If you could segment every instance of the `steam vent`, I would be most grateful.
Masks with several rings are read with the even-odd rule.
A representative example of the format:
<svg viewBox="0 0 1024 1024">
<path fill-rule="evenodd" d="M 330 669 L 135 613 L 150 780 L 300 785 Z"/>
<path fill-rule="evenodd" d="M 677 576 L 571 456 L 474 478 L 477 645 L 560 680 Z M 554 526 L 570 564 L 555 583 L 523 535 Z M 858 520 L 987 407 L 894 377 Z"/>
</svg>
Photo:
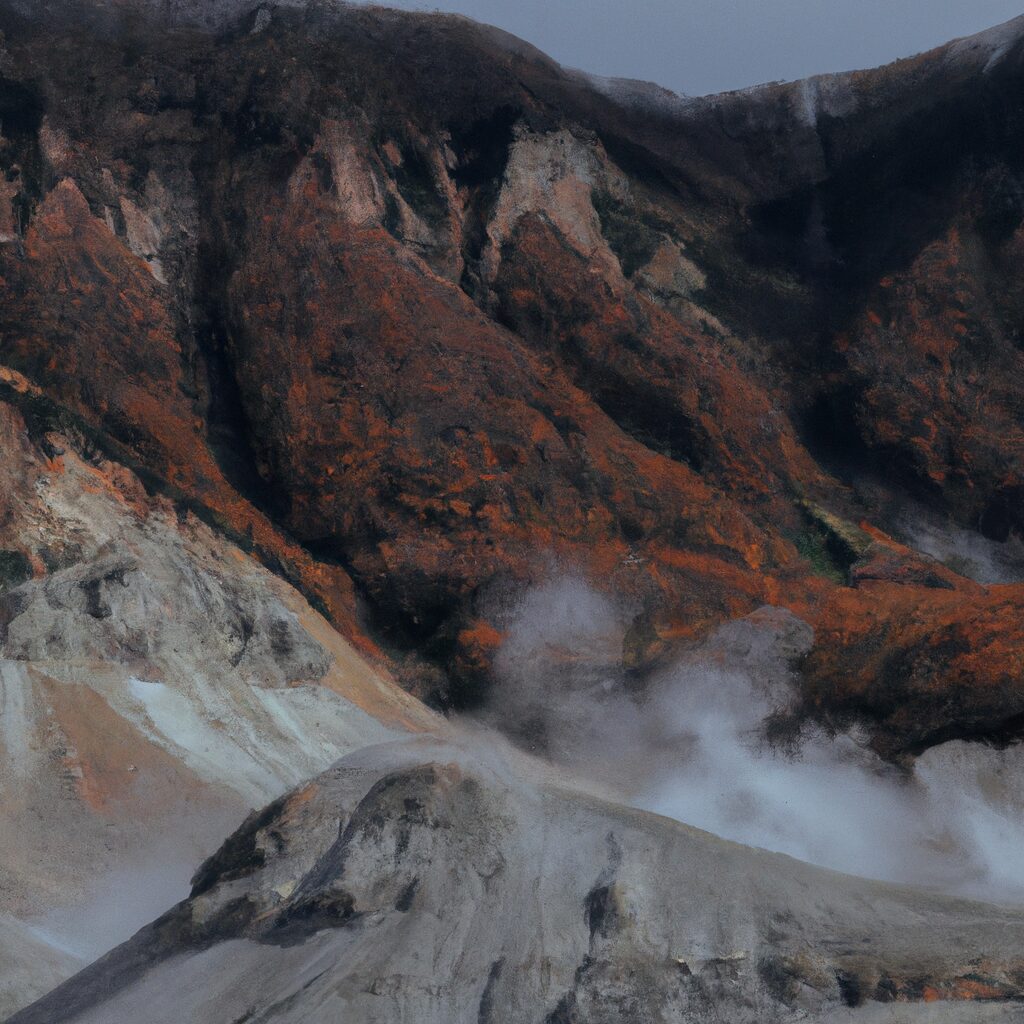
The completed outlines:
<svg viewBox="0 0 1024 1024">
<path fill-rule="evenodd" d="M 524 41 L 465 17 L 322 0 L 0 0 L 0 1020 L 32 1024 L 1024 1024 L 1024 35 L 1024 18 L 888 66 L 701 98 L 564 68 Z"/>
</svg>

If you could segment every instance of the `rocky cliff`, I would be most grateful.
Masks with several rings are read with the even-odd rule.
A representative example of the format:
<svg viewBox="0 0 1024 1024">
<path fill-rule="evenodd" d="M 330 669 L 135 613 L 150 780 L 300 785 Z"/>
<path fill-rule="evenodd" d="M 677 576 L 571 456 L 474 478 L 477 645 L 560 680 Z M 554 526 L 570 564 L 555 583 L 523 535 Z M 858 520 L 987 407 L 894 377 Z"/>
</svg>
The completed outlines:
<svg viewBox="0 0 1024 1024">
<path fill-rule="evenodd" d="M 0 358 L 41 390 L 31 420 L 70 416 L 106 455 L 131 465 L 149 488 L 191 508 L 297 585 L 363 650 L 385 654 L 410 688 L 444 706 L 467 706 L 486 696 L 500 630 L 490 598 L 535 579 L 553 557 L 632 599 L 638 625 L 625 661 L 632 671 L 764 602 L 787 605 L 817 629 L 805 672 L 809 709 L 829 720 L 863 717 L 888 755 L 903 755 L 950 734 L 1009 736 L 1024 712 L 1016 657 L 1021 590 L 982 586 L 914 551 L 899 512 L 910 497 L 939 517 L 1003 544 L 1021 527 L 1020 292 L 1020 24 L 882 69 L 696 101 L 565 71 L 522 42 L 465 20 L 340 6 L 204 7 L 212 28 L 185 9 L 106 4 L 21 7 L 9 0 L 2 13 L 3 133 Z"/>
<path fill-rule="evenodd" d="M 441 726 L 440 721 L 357 653 L 296 591 L 172 501 L 151 497 L 129 470 L 105 460 L 78 435 L 49 432 L 33 444 L 19 412 L 0 403 L 0 481 L 4 583 L 0 606 L 0 1019 L 42 994 L 185 895 L 192 870 L 245 816 L 356 748 Z"/>
<path fill-rule="evenodd" d="M 492 721 L 531 744 L 530 723 L 503 716 L 511 603 L 531 585 L 571 572 L 614 599 L 627 621 L 535 680 L 553 696 L 583 677 L 637 700 L 668 664 L 703 649 L 721 625 L 774 605 L 802 636 L 786 730 L 858 728 L 876 755 L 905 771 L 922 752 L 952 740 L 1011 744 L 1023 731 L 1024 303 L 1017 260 L 1024 251 L 1024 20 L 885 68 L 695 100 L 564 69 L 525 43 L 469 20 L 333 3 L 0 2 L 0 746 L 4 803 L 0 937 L 31 953 L 3 1012 L 40 993 L 98 950 L 59 949 L 37 922 L 39 908 L 61 905 L 89 932 L 97 894 L 179 835 L 158 875 L 178 880 L 130 917 L 133 928 L 179 897 L 186 873 L 239 819 L 354 750 L 411 733 L 449 734 L 441 712 L 489 708 Z M 445 751 L 409 764 L 393 747 L 373 770 L 351 765 L 315 785 L 307 823 L 302 789 L 239 833 L 198 878 L 192 899 L 27 1019 L 135 1020 L 180 962 L 226 986 L 215 1016 L 233 1020 L 309 1018 L 310 998 L 275 985 L 369 929 L 386 946 L 391 914 L 430 916 L 459 933 L 437 963 L 474 951 L 453 989 L 429 988 L 422 964 L 389 995 L 382 1019 L 490 1019 L 530 977 L 521 1019 L 586 1020 L 597 998 L 628 1008 L 637 970 L 666 1006 L 728 1005 L 746 1020 L 870 1017 L 886 999 L 994 999 L 975 1019 L 1011 1019 L 1021 982 L 1017 917 L 984 928 L 985 911 L 844 881 L 715 845 L 711 840 L 529 781 L 527 804 Z M 501 909 L 515 904 L 517 876 L 468 875 L 467 856 L 516 861 L 523 838 L 573 813 L 586 817 L 583 867 L 554 914 L 557 954 L 516 932 L 473 948 L 471 910 L 450 895 L 466 876 Z M 679 860 L 670 892 L 734 884 L 694 865 L 719 857 L 766 878 L 740 905 L 740 929 L 701 947 L 655 889 L 617 896 L 601 842 L 625 830 L 636 878 Z M 359 878 L 371 896 L 348 890 L 344 864 L 393 841 L 387 775 L 403 798 L 438 878 L 418 895 L 417 866 Z M 308 976 L 323 1013 L 356 1007 L 381 980 L 348 968 Z M 772 912 L 838 886 L 835 908 L 801 911 L 802 938 L 769 923 Z M 476 813 L 505 823 L 492 844 L 457 835 Z M 281 839 L 281 876 L 264 883 L 266 837 Z M 257 974 L 268 986 L 252 1008 L 242 1004 Z M 354 853 L 329 845 L 352 829 Z M 285 841 L 293 818 L 311 831 Z"/>
</svg>

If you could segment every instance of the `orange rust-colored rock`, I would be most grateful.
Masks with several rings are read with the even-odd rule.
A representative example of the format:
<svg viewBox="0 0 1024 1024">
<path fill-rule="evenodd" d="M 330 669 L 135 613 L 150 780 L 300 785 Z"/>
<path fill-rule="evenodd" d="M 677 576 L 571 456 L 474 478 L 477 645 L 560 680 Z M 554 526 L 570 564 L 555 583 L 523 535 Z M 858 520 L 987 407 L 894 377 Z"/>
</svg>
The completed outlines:
<svg viewBox="0 0 1024 1024">
<path fill-rule="evenodd" d="M 131 459 L 174 494 L 184 496 L 218 516 L 226 527 L 283 564 L 296 580 L 324 602 L 340 623 L 355 634 L 351 582 L 334 567 L 318 566 L 228 485 L 203 436 L 203 420 L 196 421 L 188 389 L 170 294 L 92 211 L 73 180 L 64 178 L 46 195 L 29 227 L 22 248 L 0 247 L 0 266 L 6 291 L 0 318 L 3 359 L 12 364 L 2 382 L 19 397 L 37 398 L 43 381 L 45 395 L 81 416 L 85 424 L 114 445 L 113 454 Z"/>
<path fill-rule="evenodd" d="M 976 221 L 952 225 L 944 236 L 926 245 L 903 272 L 883 280 L 868 298 L 871 306 L 849 334 L 841 334 L 835 346 L 842 359 L 841 381 L 850 402 L 851 428 L 869 450 L 893 461 L 921 493 L 944 501 L 965 518 L 1000 540 L 1019 527 L 1024 489 L 1024 429 L 1020 417 L 1020 397 L 1024 376 L 1016 318 L 1000 316 L 999 305 L 1005 276 L 1016 275 L 1019 265 L 1007 255 L 1015 243 L 986 245 Z M 978 272 L 989 260 L 995 265 Z"/>
<path fill-rule="evenodd" d="M 837 724 L 863 717 L 874 726 L 876 746 L 887 754 L 917 751 L 948 738 L 1012 738 L 1024 713 L 1024 656 L 1019 625 L 1024 603 L 1024 585 L 983 587 L 966 584 L 953 589 L 865 581 L 855 589 L 837 588 L 816 620 L 816 644 L 803 668 L 811 703 Z"/>
</svg>

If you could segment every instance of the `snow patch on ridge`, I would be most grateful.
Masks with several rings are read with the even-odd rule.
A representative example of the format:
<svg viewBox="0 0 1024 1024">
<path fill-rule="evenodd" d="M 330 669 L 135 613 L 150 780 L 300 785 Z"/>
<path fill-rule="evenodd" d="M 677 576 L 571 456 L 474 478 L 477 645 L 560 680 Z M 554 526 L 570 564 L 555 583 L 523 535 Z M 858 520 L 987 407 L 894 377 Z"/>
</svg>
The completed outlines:
<svg viewBox="0 0 1024 1024">
<path fill-rule="evenodd" d="M 953 42 L 948 46 L 947 59 L 953 64 L 980 66 L 984 74 L 991 72 L 1024 36 L 1024 15 L 982 32 Z"/>
<path fill-rule="evenodd" d="M 675 92 L 654 82 L 635 79 L 601 76 L 578 69 L 569 69 L 569 73 L 603 96 L 624 106 L 662 115 L 682 115 L 701 104 L 702 99 Z"/>
<path fill-rule="evenodd" d="M 798 109 L 801 119 L 807 126 L 816 128 L 821 115 L 837 118 L 849 116 L 856 109 L 856 100 L 849 75 L 841 73 L 817 76 L 802 81 L 797 85 Z"/>
</svg>

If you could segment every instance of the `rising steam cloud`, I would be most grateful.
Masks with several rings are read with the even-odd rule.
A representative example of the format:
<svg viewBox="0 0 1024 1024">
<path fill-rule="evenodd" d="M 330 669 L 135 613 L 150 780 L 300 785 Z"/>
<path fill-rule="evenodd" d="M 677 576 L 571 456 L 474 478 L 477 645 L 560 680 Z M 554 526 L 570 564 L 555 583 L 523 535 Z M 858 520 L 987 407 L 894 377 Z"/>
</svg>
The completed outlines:
<svg viewBox="0 0 1024 1024">
<path fill-rule="evenodd" d="M 497 661 L 501 680 L 488 717 L 556 762 L 609 786 L 631 803 L 743 843 L 783 853 L 830 868 L 877 879 L 935 887 L 951 893 L 1004 902 L 1024 902 L 1024 753 L 1020 747 L 1002 751 L 954 741 L 925 753 L 910 774 L 898 772 L 867 748 L 855 732 L 834 737 L 805 729 L 799 741 L 780 750 L 767 740 L 767 725 L 785 715 L 796 697 L 791 663 L 812 641 L 810 628 L 786 611 L 768 608 L 721 628 L 701 649 L 662 672 L 640 696 L 630 696 L 617 669 L 628 612 L 575 577 L 557 579 L 530 592 L 507 616 L 507 640 Z"/>
</svg>

